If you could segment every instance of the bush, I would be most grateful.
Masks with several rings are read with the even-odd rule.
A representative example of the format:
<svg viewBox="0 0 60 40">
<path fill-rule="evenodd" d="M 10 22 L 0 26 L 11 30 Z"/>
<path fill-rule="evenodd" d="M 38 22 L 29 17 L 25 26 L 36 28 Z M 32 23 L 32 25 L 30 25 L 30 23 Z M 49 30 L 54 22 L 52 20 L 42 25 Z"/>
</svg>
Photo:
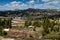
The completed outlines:
<svg viewBox="0 0 60 40">
<path fill-rule="evenodd" d="M 49 39 L 56 39 L 60 38 L 60 35 L 53 33 L 52 34 L 48 34 L 44 36 L 44 38 Z"/>
<path fill-rule="evenodd" d="M 30 21 L 25 21 L 25 27 L 27 27 L 31 25 L 33 23 Z"/>
<path fill-rule="evenodd" d="M 38 27 L 42 26 L 40 25 L 42 24 L 38 21 L 35 21 L 33 24 L 33 26 Z"/>
<path fill-rule="evenodd" d="M 7 34 L 7 32 L 5 31 L 3 31 L 3 36 L 6 36 Z"/>
<path fill-rule="evenodd" d="M 2 35 L 2 28 L 0 28 L 0 35 Z"/>
</svg>

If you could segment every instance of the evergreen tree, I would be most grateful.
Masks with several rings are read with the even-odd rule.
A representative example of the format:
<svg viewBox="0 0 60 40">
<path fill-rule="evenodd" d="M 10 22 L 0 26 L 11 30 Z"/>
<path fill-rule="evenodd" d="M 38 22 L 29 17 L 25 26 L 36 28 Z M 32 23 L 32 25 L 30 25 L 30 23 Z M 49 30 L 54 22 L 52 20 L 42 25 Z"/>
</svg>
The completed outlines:
<svg viewBox="0 0 60 40">
<path fill-rule="evenodd" d="M 43 22 L 43 28 L 44 30 L 43 34 L 48 34 L 49 32 L 50 22 L 48 18 L 49 17 L 46 17 Z"/>
</svg>

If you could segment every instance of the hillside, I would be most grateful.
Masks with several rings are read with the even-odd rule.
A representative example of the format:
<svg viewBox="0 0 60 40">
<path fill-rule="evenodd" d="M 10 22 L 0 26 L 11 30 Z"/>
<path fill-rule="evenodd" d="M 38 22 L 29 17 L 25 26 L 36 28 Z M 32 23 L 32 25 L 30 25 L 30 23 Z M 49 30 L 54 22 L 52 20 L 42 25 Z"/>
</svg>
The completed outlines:
<svg viewBox="0 0 60 40">
<path fill-rule="evenodd" d="M 56 18 L 60 17 L 60 11 L 57 10 L 59 9 L 36 9 L 28 8 L 30 9 L 20 10 L 12 10 L 4 11 L 0 11 L 0 16 L 11 17 L 26 17 L 26 18 L 30 17 L 35 18 L 40 18 L 38 19 L 42 18 L 46 18 L 45 17 L 47 14 L 49 18 L 53 18 L 56 17 Z"/>
</svg>

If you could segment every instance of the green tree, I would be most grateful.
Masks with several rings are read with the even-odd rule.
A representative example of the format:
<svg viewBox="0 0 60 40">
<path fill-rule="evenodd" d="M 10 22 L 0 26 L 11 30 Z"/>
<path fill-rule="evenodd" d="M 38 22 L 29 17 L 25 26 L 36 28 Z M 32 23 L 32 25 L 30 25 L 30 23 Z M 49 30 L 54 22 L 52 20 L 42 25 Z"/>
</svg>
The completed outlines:
<svg viewBox="0 0 60 40">
<path fill-rule="evenodd" d="M 60 26 L 60 22 L 56 22 L 56 29 L 54 29 L 58 32 L 59 32 Z"/>
<path fill-rule="evenodd" d="M 34 27 L 40 27 L 41 25 L 42 24 L 38 21 L 35 21 L 33 24 Z"/>
<path fill-rule="evenodd" d="M 4 29 L 0 28 L 0 37 L 2 34 L 2 30 Z"/>
<path fill-rule="evenodd" d="M 56 26 L 55 22 L 56 21 L 52 21 L 50 25 L 51 31 L 55 30 L 54 29 L 55 24 Z"/>
<path fill-rule="evenodd" d="M 46 17 L 43 22 L 42 24 L 43 26 L 44 32 L 43 30 L 43 35 L 48 34 L 49 33 L 50 21 L 48 17 Z"/>
<path fill-rule="evenodd" d="M 35 29 L 37 28 L 35 27 L 40 27 L 41 26 L 40 21 L 36 20 L 38 21 L 34 21 L 33 23 L 34 29 L 32 30 L 37 31 Z"/>
<path fill-rule="evenodd" d="M 25 21 L 25 27 L 27 27 L 31 25 L 33 23 L 30 21 Z"/>
<path fill-rule="evenodd" d="M 11 28 L 11 19 L 9 18 L 5 19 L 4 20 L 2 23 L 2 26 L 5 28 Z"/>
</svg>

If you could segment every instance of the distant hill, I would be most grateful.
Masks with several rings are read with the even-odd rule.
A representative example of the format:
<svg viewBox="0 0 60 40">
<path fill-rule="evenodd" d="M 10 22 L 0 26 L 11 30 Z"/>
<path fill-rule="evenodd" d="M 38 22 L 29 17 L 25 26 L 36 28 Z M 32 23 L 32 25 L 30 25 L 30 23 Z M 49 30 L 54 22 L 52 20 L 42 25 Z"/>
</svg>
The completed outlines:
<svg viewBox="0 0 60 40">
<path fill-rule="evenodd" d="M 20 10 L 12 10 L 4 11 L 0 11 L 0 16 L 11 17 L 26 17 L 29 18 L 27 17 L 39 18 L 44 18 L 46 15 L 50 18 L 56 17 L 60 17 L 60 10 L 56 9 L 36 9 L 28 8 L 30 9 Z"/>
</svg>

